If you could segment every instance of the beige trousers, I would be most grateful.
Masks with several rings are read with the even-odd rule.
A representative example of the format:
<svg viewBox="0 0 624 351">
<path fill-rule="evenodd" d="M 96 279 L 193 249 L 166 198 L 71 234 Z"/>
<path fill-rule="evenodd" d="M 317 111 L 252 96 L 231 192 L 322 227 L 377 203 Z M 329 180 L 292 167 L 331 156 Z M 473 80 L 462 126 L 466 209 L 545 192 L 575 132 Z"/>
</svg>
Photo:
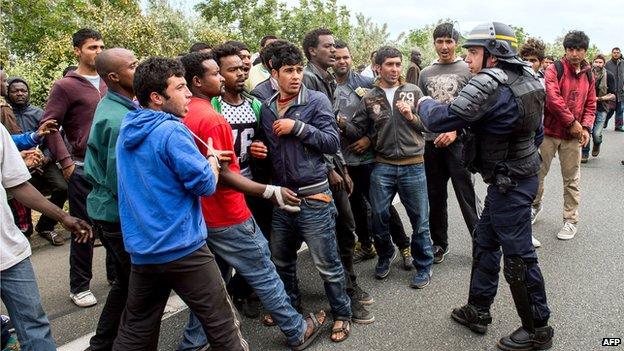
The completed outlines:
<svg viewBox="0 0 624 351">
<path fill-rule="evenodd" d="M 544 190 L 544 179 L 548 173 L 553 159 L 556 153 L 558 153 L 563 181 L 563 190 L 564 204 L 563 219 L 574 224 L 578 223 L 578 210 L 580 199 L 580 188 L 579 190 L 580 176 L 581 147 L 577 139 L 567 140 L 545 136 L 543 142 L 540 147 L 540 151 L 542 159 L 539 175 L 539 188 L 532 206 L 537 207 L 541 206 Z"/>
</svg>

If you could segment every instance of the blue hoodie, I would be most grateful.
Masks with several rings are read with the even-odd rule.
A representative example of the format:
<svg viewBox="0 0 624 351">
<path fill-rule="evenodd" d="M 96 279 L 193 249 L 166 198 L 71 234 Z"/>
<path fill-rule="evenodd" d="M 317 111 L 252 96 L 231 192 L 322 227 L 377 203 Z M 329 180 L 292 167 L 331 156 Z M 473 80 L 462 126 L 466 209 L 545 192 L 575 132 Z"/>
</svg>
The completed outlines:
<svg viewBox="0 0 624 351">
<path fill-rule="evenodd" d="M 132 263 L 138 265 L 167 263 L 186 256 L 205 245 L 206 229 L 200 206 L 200 196 L 210 196 L 216 189 L 215 177 L 205 157 L 201 155 L 190 133 L 177 117 L 167 113 L 146 109 L 127 112 L 122 122 L 116 149 L 117 156 L 118 196 L 120 218 L 125 246 L 131 257 Z"/>
</svg>

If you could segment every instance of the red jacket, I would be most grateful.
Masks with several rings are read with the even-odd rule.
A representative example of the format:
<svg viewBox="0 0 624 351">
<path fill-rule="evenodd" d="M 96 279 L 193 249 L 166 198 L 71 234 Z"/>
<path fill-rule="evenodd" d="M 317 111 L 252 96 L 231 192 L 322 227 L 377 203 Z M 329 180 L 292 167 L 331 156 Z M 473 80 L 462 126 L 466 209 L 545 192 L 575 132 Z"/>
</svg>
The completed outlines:
<svg viewBox="0 0 624 351">
<path fill-rule="evenodd" d="M 586 61 L 582 61 L 580 73 L 576 73 L 573 68 L 568 62 L 566 58 L 562 58 L 561 61 L 563 65 L 563 74 L 560 80 L 557 79 L 557 72 L 554 64 L 550 65 L 545 73 L 546 95 L 544 118 L 544 132 L 546 136 L 562 139 L 573 139 L 567 128 L 577 121 L 586 129 L 592 130 L 595 117 L 596 105 L 595 78 L 592 74 L 592 80 L 588 81 L 587 71 L 592 68 Z"/>
</svg>

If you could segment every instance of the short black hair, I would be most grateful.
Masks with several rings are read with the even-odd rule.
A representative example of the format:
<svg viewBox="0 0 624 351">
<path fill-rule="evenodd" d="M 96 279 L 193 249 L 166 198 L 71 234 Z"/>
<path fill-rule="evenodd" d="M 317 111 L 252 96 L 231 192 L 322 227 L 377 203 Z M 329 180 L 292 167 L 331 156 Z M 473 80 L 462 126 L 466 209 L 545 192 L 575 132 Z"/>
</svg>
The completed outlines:
<svg viewBox="0 0 624 351">
<path fill-rule="evenodd" d="M 543 58 L 546 59 L 547 59 L 551 61 L 555 61 L 555 59 L 553 55 L 547 55 Z"/>
<path fill-rule="evenodd" d="M 148 107 L 150 100 L 150 93 L 155 92 L 169 99 L 166 90 L 168 85 L 167 81 L 171 76 L 181 77 L 185 77 L 185 72 L 181 62 L 175 59 L 162 57 L 151 57 L 137 66 L 135 73 L 133 83 L 134 90 L 139 103 L 144 107 Z"/>
<path fill-rule="evenodd" d="M 612 52 L 616 50 L 621 51 L 619 47 L 615 47 L 610 51 Z"/>
<path fill-rule="evenodd" d="M 192 87 L 192 81 L 194 76 L 201 77 L 205 74 L 205 70 L 202 63 L 207 60 L 214 60 L 214 55 L 210 52 L 193 52 L 187 54 L 180 58 L 180 62 L 182 63 L 185 72 L 184 76 L 186 80 L 189 87 Z"/>
<path fill-rule="evenodd" d="M 452 39 L 457 43 L 459 39 L 459 32 L 455 29 L 453 24 L 451 23 L 442 23 L 435 27 L 435 28 L 433 32 L 433 38 L 434 42 L 437 38 L 443 38 L 447 37 Z"/>
<path fill-rule="evenodd" d="M 89 39 L 102 40 L 102 36 L 100 32 L 89 28 L 82 28 L 73 34 L 72 39 L 73 47 L 79 48 Z"/>
<path fill-rule="evenodd" d="M 263 36 L 260 41 L 260 46 L 263 47 L 264 47 L 267 41 L 273 39 L 279 39 L 274 35 L 265 35 L 267 36 Z"/>
<path fill-rule="evenodd" d="M 319 37 L 323 35 L 334 35 L 329 29 L 323 28 L 319 28 L 313 30 L 309 32 L 305 35 L 302 43 L 302 47 L 306 58 L 310 61 L 310 56 L 309 49 L 318 47 L 319 41 Z"/>
<path fill-rule="evenodd" d="M 233 45 L 226 42 L 226 43 L 220 45 L 214 48 L 213 47 L 212 53 L 214 57 L 214 58 L 219 66 L 221 65 L 221 59 L 228 56 L 239 56 L 240 48 Z"/>
<path fill-rule="evenodd" d="M 543 61 L 545 57 L 545 48 L 546 50 L 545 44 L 541 40 L 534 38 L 528 38 L 526 42 L 521 46 L 520 51 L 520 57 L 524 59 L 525 58 L 531 56 L 535 56 L 539 61 Z"/>
<path fill-rule="evenodd" d="M 260 58 L 263 64 L 267 69 L 271 70 L 271 66 L 270 61 L 276 50 L 278 50 L 282 47 L 286 45 L 291 44 L 286 40 L 278 39 L 261 49 L 260 54 Z"/>
<path fill-rule="evenodd" d="M 272 69 L 279 71 L 280 68 L 287 65 L 292 65 L 303 64 L 303 55 L 300 49 L 295 45 L 289 42 L 284 45 L 279 47 L 274 51 L 272 56 L 270 60 L 271 62 Z"/>
<path fill-rule="evenodd" d="M 384 61 L 388 58 L 393 58 L 398 57 L 402 59 L 402 53 L 396 48 L 389 46 L 383 46 L 378 49 L 376 53 L 374 62 L 378 65 L 382 65 Z"/>
<path fill-rule="evenodd" d="M 248 47 L 243 43 L 239 41 L 235 41 L 231 40 L 232 41 L 228 41 L 220 45 L 231 45 L 237 48 L 238 52 L 243 51 L 243 50 L 250 51 Z"/>
<path fill-rule="evenodd" d="M 196 42 L 190 47 L 189 52 L 190 53 L 194 52 L 198 52 L 202 50 L 208 49 L 212 49 L 212 45 L 211 47 L 209 44 L 202 42 Z"/>
<path fill-rule="evenodd" d="M 563 47 L 566 49 L 583 49 L 587 50 L 589 47 L 590 38 L 582 31 L 572 30 L 567 33 L 564 38 L 563 43 Z"/>
<path fill-rule="evenodd" d="M 350 50 L 347 43 L 346 42 L 341 40 L 337 40 L 336 42 L 335 40 L 335 48 L 338 49 L 342 49 L 346 48 L 346 49 Z"/>
</svg>

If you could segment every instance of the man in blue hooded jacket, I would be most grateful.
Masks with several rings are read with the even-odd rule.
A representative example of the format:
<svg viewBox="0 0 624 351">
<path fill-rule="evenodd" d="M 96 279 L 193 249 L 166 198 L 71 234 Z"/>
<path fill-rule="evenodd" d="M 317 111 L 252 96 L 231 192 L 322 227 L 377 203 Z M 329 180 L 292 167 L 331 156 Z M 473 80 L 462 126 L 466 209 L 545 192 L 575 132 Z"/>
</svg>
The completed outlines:
<svg viewBox="0 0 624 351">
<path fill-rule="evenodd" d="M 166 58 L 150 58 L 136 68 L 133 85 L 137 98 L 144 109 L 131 111 L 125 116 L 120 129 L 116 150 L 117 160 L 119 211 L 125 248 L 130 255 L 132 265 L 126 306 L 113 350 L 157 350 L 159 323 L 172 288 L 178 294 L 200 321 L 212 350 L 249 350 L 248 343 L 242 338 L 238 323 L 213 256 L 206 244 L 206 227 L 201 212 L 200 197 L 214 193 L 218 179 L 219 156 L 224 161 L 229 161 L 224 152 L 211 152 L 207 160 L 198 150 L 189 131 L 179 120 L 187 113 L 191 95 L 184 78 L 184 70 L 178 61 Z"/>
</svg>

